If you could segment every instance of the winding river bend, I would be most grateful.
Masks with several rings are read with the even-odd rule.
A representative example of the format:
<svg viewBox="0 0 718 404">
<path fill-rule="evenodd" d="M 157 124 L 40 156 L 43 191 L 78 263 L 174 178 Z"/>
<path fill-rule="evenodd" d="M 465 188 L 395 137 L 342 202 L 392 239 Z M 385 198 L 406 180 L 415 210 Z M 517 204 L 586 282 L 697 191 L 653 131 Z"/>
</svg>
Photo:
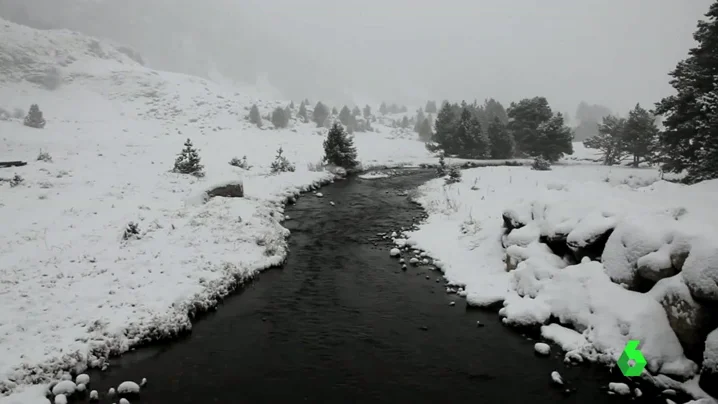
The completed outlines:
<svg viewBox="0 0 718 404">
<path fill-rule="evenodd" d="M 468 400 L 479 403 L 611 403 L 640 401 L 606 394 L 604 386 L 618 378 L 599 366 L 566 367 L 558 351 L 549 358 L 536 358 L 531 340 L 502 325 L 494 312 L 466 309 L 464 301 L 447 293 L 437 271 L 415 266 L 403 272 L 396 260 L 389 257 L 389 243 L 376 235 L 407 227 L 424 213 L 404 194 L 433 177 L 432 171 L 408 170 L 391 178 L 367 180 L 353 177 L 322 188 L 323 198 L 307 195 L 286 209 L 290 219 L 283 224 L 291 230 L 289 257 L 282 268 L 268 270 L 195 324 L 191 336 L 170 343 L 141 349 L 113 360 L 109 371 L 93 373 L 92 388 L 104 393 L 124 380 L 150 380 L 134 403 L 349 403 L 447 403 Z M 568 383 L 562 389 L 551 383 L 550 373 L 557 369 Z"/>
</svg>

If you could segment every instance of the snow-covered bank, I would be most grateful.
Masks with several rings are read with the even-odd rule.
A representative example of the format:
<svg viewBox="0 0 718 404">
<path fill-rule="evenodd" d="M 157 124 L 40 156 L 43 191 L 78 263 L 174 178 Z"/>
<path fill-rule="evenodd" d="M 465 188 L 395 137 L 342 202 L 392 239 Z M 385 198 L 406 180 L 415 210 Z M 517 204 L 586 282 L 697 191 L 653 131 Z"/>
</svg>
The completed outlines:
<svg viewBox="0 0 718 404">
<path fill-rule="evenodd" d="M 689 379 L 699 372 L 697 364 L 685 357 L 684 348 L 693 348 L 696 336 L 703 341 L 713 325 L 704 312 L 711 310 L 718 295 L 715 245 L 718 223 L 714 208 L 718 202 L 718 181 L 686 186 L 660 181 L 658 172 L 650 170 L 595 166 L 560 166 L 546 172 L 533 171 L 525 167 L 493 167 L 465 170 L 462 183 L 446 186 L 440 178 L 423 186 L 419 200 L 431 216 L 410 239 L 444 263 L 443 271 L 449 282 L 465 286 L 468 303 L 482 306 L 502 304 L 500 313 L 506 324 L 526 326 L 561 323 L 544 327 L 543 336 L 568 350 L 567 360 L 585 359 L 612 362 L 618 358 L 628 339 L 638 339 L 649 363 L 646 369 L 682 380 Z M 591 248 L 599 248 L 597 257 L 591 256 Z M 508 233 L 505 223 L 516 228 Z"/>
</svg>

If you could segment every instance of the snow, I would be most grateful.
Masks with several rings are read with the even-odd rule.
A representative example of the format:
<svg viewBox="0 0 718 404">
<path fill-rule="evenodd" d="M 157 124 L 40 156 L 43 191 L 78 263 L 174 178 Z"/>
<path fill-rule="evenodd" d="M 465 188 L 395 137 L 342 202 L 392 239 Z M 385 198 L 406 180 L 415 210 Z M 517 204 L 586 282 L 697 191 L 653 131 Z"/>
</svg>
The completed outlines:
<svg viewBox="0 0 718 404">
<path fill-rule="evenodd" d="M 667 312 L 657 298 L 667 282 L 659 282 L 652 293 L 640 293 L 632 288 L 677 276 L 697 299 L 717 301 L 718 219 L 713 210 L 718 202 L 718 179 L 688 186 L 661 180 L 658 170 L 571 164 L 554 166 L 551 172 L 538 172 L 522 167 L 486 167 L 463 170 L 463 182 L 447 186 L 439 178 L 423 185 L 415 198 L 430 214 L 417 230 L 407 234 L 407 244 L 412 243 L 443 262 L 443 270 L 449 283 L 466 285 L 467 303 L 478 306 L 500 306 L 504 324 L 540 327 L 544 338 L 555 342 L 568 352 L 567 359 L 614 363 L 629 339 L 639 339 L 650 372 L 691 380 L 698 370 L 697 365 L 686 358 L 676 333 L 671 327 L 679 319 L 698 318 L 688 313 Z M 558 240 L 579 253 L 583 249 L 598 248 L 598 262 L 585 257 L 579 262 L 556 255 L 543 243 L 544 239 Z M 505 236 L 504 217 L 516 228 Z M 603 249 L 595 244 L 602 238 L 607 242 Z M 682 299 L 689 306 L 693 300 Z"/>
<path fill-rule="evenodd" d="M 388 174 L 379 172 L 370 172 L 368 173 L 359 175 L 358 177 L 362 179 L 376 179 L 387 178 L 391 177 Z"/>
<path fill-rule="evenodd" d="M 564 383 L 562 376 L 556 371 L 552 371 L 551 376 L 552 381 L 557 384 L 561 385 L 565 384 Z"/>
<path fill-rule="evenodd" d="M 192 327 L 190 320 L 196 309 L 209 309 L 241 282 L 285 260 L 287 231 L 281 224 L 284 200 L 334 178 L 332 171 L 315 171 L 323 154 L 322 143 L 327 130 L 293 120 L 287 129 L 256 128 L 244 120 L 251 105 L 256 103 L 263 115 L 288 101 L 260 99 L 201 78 L 144 68 L 103 42 L 104 59 L 87 51 L 94 39 L 65 31 L 39 31 L 0 20 L 0 54 L 9 55 L 17 63 L 4 63 L 0 72 L 0 108 L 10 111 L 38 103 L 48 124 L 41 130 L 26 128 L 20 120 L 0 121 L 0 160 L 24 160 L 27 166 L 2 169 L 0 177 L 19 175 L 26 181 L 16 188 L 0 183 L 0 203 L 3 227 L 0 247 L 0 403 L 45 403 L 43 392 L 25 385 L 51 382 L 61 370 L 81 372 L 89 366 L 101 367 L 109 356 L 122 353 L 157 336 L 169 337 Z M 392 139 L 390 129 L 376 123 L 377 132 L 355 134 L 355 142 L 363 167 L 419 165 L 436 162 L 417 139 Z M 188 137 L 199 151 L 207 176 L 200 178 L 171 173 L 172 163 Z M 242 181 L 245 192 L 244 198 L 206 198 L 206 191 L 217 186 Z M 23 79 L 55 67 L 62 85 L 51 91 Z M 280 146 L 297 171 L 270 176 L 269 167 Z M 122 233 L 130 221 L 139 224 L 140 237 L 122 241 Z M 253 168 L 246 170 L 227 164 L 231 158 L 246 155 Z M 52 162 L 35 161 L 40 150 L 51 154 Z"/>
<path fill-rule="evenodd" d="M 611 382 L 608 386 L 609 390 L 616 393 L 620 395 L 629 395 L 631 394 L 631 390 L 629 386 L 627 384 L 623 383 L 615 382 Z"/>
<path fill-rule="evenodd" d="M 54 403 L 57 404 L 67 404 L 68 402 L 67 397 L 63 394 L 59 394 L 54 397 Z"/>
<path fill-rule="evenodd" d="M 534 348 L 535 352 L 541 355 L 549 355 L 550 353 L 550 347 L 548 344 L 544 343 L 535 343 Z"/>
<path fill-rule="evenodd" d="M 711 370 L 716 373 L 718 373 L 718 329 L 710 333 L 707 338 L 705 343 L 706 347 L 705 352 L 704 350 L 703 367 Z"/>
<path fill-rule="evenodd" d="M 138 394 L 140 391 L 140 387 L 137 383 L 130 381 L 124 381 L 118 386 L 117 390 L 116 390 L 118 394 Z"/>
<path fill-rule="evenodd" d="M 63 394 L 67 395 L 71 395 L 75 392 L 76 388 L 76 384 L 73 382 L 68 380 L 64 380 L 57 383 L 52 389 L 52 394 L 56 395 Z"/>
<path fill-rule="evenodd" d="M 390 251 L 390 256 L 394 257 L 398 257 L 401 253 L 402 252 L 398 249 L 400 248 L 392 248 Z"/>
<path fill-rule="evenodd" d="M 99 394 L 97 390 L 93 390 L 90 393 L 89 398 L 92 402 L 93 401 L 99 400 Z"/>
<path fill-rule="evenodd" d="M 90 379 L 89 375 L 83 373 L 83 374 L 78 375 L 75 380 L 75 381 L 78 385 L 81 384 L 85 384 L 85 385 L 89 384 L 90 380 Z"/>
</svg>

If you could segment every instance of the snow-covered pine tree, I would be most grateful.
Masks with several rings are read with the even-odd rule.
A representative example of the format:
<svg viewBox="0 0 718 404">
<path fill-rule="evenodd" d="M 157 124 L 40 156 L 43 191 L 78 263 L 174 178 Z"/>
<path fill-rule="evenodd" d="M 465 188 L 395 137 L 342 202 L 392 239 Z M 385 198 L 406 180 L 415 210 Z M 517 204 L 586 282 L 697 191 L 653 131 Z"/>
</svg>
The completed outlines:
<svg viewBox="0 0 718 404">
<path fill-rule="evenodd" d="M 365 119 L 369 120 L 369 119 L 371 116 L 371 108 L 369 105 L 365 105 L 364 109 L 363 110 L 363 115 Z"/>
<path fill-rule="evenodd" d="M 513 158 L 515 143 L 513 137 L 502 122 L 499 117 L 494 117 L 492 122 L 489 125 L 487 132 L 491 146 L 491 158 L 496 159 L 508 159 Z"/>
<path fill-rule="evenodd" d="M 291 101 L 289 105 L 289 108 L 293 110 L 295 107 L 295 105 L 293 101 Z"/>
<path fill-rule="evenodd" d="M 425 117 L 424 113 L 422 109 L 419 109 L 417 112 L 415 125 L 414 126 L 414 131 L 418 133 L 420 132 L 421 127 L 424 123 Z"/>
<path fill-rule="evenodd" d="M 564 123 L 564 119 L 562 113 L 557 113 L 547 121 L 540 124 L 537 129 L 539 134 L 538 140 L 535 144 L 535 156 L 539 156 L 550 162 L 557 162 L 564 154 L 573 155 L 573 134 L 570 129 Z"/>
<path fill-rule="evenodd" d="M 438 165 L 436 169 L 438 178 L 439 177 L 444 177 L 447 173 L 447 168 L 445 160 L 444 154 L 442 151 L 439 156 L 439 161 Z"/>
<path fill-rule="evenodd" d="M 304 123 L 308 122 L 308 117 L 306 107 L 306 105 L 303 101 L 300 105 L 299 110 L 297 114 L 297 117 L 301 119 Z"/>
<path fill-rule="evenodd" d="M 355 117 L 363 115 L 359 107 L 355 105 L 353 109 L 352 110 L 352 115 Z"/>
<path fill-rule="evenodd" d="M 24 125 L 29 127 L 36 128 L 40 129 L 45 127 L 46 121 L 44 120 L 42 111 L 40 111 L 38 104 L 32 104 L 27 115 L 24 120 Z"/>
<path fill-rule="evenodd" d="M 655 117 L 638 104 L 630 112 L 625 124 L 623 136 L 626 151 L 633 156 L 632 166 L 637 167 L 642 162 L 649 162 L 653 160 L 653 156 L 656 146 L 657 137 L 659 130 L 655 123 Z"/>
<path fill-rule="evenodd" d="M 427 101 L 427 103 L 424 109 L 426 113 L 434 113 L 434 114 L 438 112 L 436 102 L 434 101 Z"/>
<path fill-rule="evenodd" d="M 428 118 L 425 118 L 419 128 L 419 139 L 424 142 L 428 142 L 432 140 L 432 136 L 433 136 L 431 125 Z"/>
<path fill-rule="evenodd" d="M 197 149 L 193 147 L 192 141 L 188 138 L 184 144 L 184 148 L 175 161 L 173 171 L 182 174 L 189 174 L 198 177 L 204 177 L 204 167 L 201 162 Z"/>
<path fill-rule="evenodd" d="M 338 115 L 338 111 L 337 111 L 336 107 L 333 107 L 331 111 L 331 114 L 335 116 Z"/>
<path fill-rule="evenodd" d="M 315 123 L 316 123 L 318 127 L 322 127 L 329 116 L 329 110 L 320 100 L 314 108 L 313 113 L 313 119 Z"/>
<path fill-rule="evenodd" d="M 626 119 L 611 115 L 602 118 L 602 122 L 597 125 L 598 134 L 585 139 L 583 143 L 586 148 L 595 149 L 600 151 L 603 157 L 603 164 L 610 166 L 618 163 L 626 157 L 626 152 L 624 131 Z"/>
<path fill-rule="evenodd" d="M 379 111 L 381 115 L 386 115 L 388 112 L 388 108 L 385 102 L 382 102 L 380 106 Z"/>
<path fill-rule="evenodd" d="M 357 156 L 357 152 L 352 139 L 346 132 L 343 127 L 339 122 L 335 122 L 332 126 L 323 144 L 325 154 L 323 162 L 348 169 L 353 169 L 358 165 Z"/>
<path fill-rule="evenodd" d="M 281 147 L 277 150 L 277 154 L 274 161 L 271 164 L 270 168 L 272 173 L 275 174 L 282 172 L 295 172 L 295 167 L 283 154 L 283 148 Z"/>
<path fill-rule="evenodd" d="M 447 184 L 452 184 L 460 182 L 462 177 L 462 174 L 459 168 L 455 166 L 451 166 L 448 171 L 448 175 L 445 180 L 446 185 Z"/>
<path fill-rule="evenodd" d="M 256 104 L 253 104 L 251 108 L 249 114 L 249 120 L 250 122 L 258 127 L 262 127 L 262 119 L 260 113 Z"/>
<path fill-rule="evenodd" d="M 437 144 L 438 147 L 442 149 L 448 154 L 453 153 L 454 148 L 452 143 L 456 126 L 457 117 L 455 114 L 451 104 L 447 102 L 443 104 L 443 105 L 437 116 L 435 123 L 435 130 L 433 139 Z"/>
<path fill-rule="evenodd" d="M 275 128 L 279 129 L 282 128 L 286 128 L 288 124 L 289 120 L 285 109 L 277 106 L 274 110 L 271 116 L 271 120 Z"/>
</svg>

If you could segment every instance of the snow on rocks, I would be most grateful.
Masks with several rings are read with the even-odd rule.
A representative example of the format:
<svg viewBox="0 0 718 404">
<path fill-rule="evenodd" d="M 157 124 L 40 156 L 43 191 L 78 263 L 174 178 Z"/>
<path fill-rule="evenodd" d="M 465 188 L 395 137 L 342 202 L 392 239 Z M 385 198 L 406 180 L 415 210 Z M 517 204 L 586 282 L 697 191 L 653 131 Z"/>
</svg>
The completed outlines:
<svg viewBox="0 0 718 404">
<path fill-rule="evenodd" d="M 98 401 L 99 399 L 99 394 L 97 390 L 92 390 L 89 395 L 89 399 L 92 401 Z"/>
<path fill-rule="evenodd" d="M 545 356 L 549 355 L 551 350 L 549 345 L 548 344 L 539 342 L 534 345 L 534 350 L 537 354 Z"/>
<path fill-rule="evenodd" d="M 59 394 L 54 397 L 54 404 L 67 404 L 68 402 L 68 400 L 65 394 Z"/>
<path fill-rule="evenodd" d="M 84 392 L 86 389 L 86 385 L 81 383 L 79 384 L 77 384 L 77 388 L 76 388 L 78 392 Z"/>
<path fill-rule="evenodd" d="M 703 354 L 703 360 L 699 383 L 700 387 L 709 394 L 715 397 L 718 397 L 718 328 L 707 335 L 705 342 L 705 346 Z"/>
<path fill-rule="evenodd" d="M 631 394 L 631 390 L 629 386 L 627 384 L 623 383 L 615 382 L 611 382 L 608 386 L 609 390 L 617 394 L 622 395 L 629 395 Z"/>
<path fill-rule="evenodd" d="M 90 379 L 89 375 L 83 373 L 78 375 L 75 380 L 75 383 L 79 385 L 79 384 L 83 384 L 85 385 L 89 384 L 90 380 Z"/>
<path fill-rule="evenodd" d="M 115 388 L 110 388 L 108 391 L 108 395 L 110 396 L 114 396 L 116 393 L 116 392 Z"/>
<path fill-rule="evenodd" d="M 559 385 L 563 385 L 564 383 L 564 381 L 561 375 L 556 371 L 552 371 L 551 374 L 551 378 L 554 383 Z"/>
<path fill-rule="evenodd" d="M 318 191 L 315 195 L 320 198 L 324 196 L 323 193 L 319 192 Z"/>
<path fill-rule="evenodd" d="M 67 395 L 71 395 L 75 392 L 77 387 L 75 383 L 70 380 L 63 380 L 54 385 L 51 391 L 53 395 L 57 395 L 62 394 Z"/>
<path fill-rule="evenodd" d="M 126 399 L 126 398 L 122 398 L 119 400 L 119 404 L 130 404 L 129 400 Z"/>
<path fill-rule="evenodd" d="M 396 257 L 400 256 L 401 252 L 398 248 L 392 248 L 390 251 L 390 256 L 392 257 Z"/>
<path fill-rule="evenodd" d="M 140 390 L 140 386 L 136 383 L 132 381 L 123 381 L 117 388 L 117 393 L 120 394 L 139 394 Z"/>
<path fill-rule="evenodd" d="M 140 387 L 144 387 L 147 383 L 147 379 L 146 378 L 142 378 L 141 382 L 140 383 Z"/>
<path fill-rule="evenodd" d="M 410 265 L 411 264 L 414 265 L 418 265 L 419 261 L 417 258 L 413 257 L 409 260 Z"/>
</svg>

